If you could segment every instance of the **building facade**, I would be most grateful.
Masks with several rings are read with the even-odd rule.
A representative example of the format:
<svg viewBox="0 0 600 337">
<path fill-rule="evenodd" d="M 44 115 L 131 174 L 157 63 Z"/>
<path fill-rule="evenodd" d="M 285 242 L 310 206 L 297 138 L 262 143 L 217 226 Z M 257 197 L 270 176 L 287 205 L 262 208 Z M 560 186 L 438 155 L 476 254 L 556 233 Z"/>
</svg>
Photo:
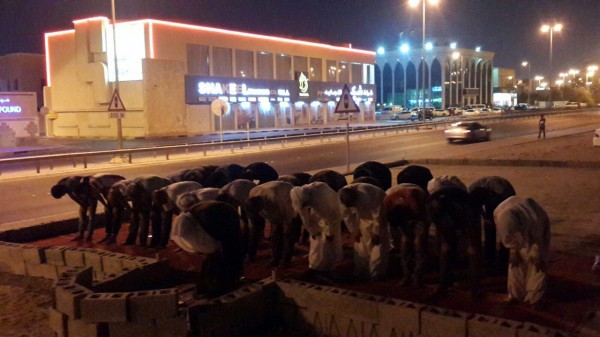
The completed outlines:
<svg viewBox="0 0 600 337">
<path fill-rule="evenodd" d="M 492 105 L 492 73 L 494 53 L 487 51 L 453 48 L 449 46 L 434 46 L 430 49 L 426 49 L 423 62 L 423 49 L 411 49 L 404 52 L 399 49 L 376 54 L 376 83 L 378 91 L 377 103 L 385 105 L 401 105 L 406 108 L 423 105 L 423 98 L 426 105 L 441 108 L 474 104 Z M 425 91 L 423 94 L 423 70 L 425 66 Z"/>
<path fill-rule="evenodd" d="M 16 53 L 0 56 L 0 132 L 4 146 L 12 143 L 17 144 L 17 139 L 34 138 L 44 134 L 44 118 L 40 110 L 43 105 L 43 88 L 46 84 L 43 54 L 23 53 Z"/>
<path fill-rule="evenodd" d="M 334 111 L 344 84 L 348 84 L 351 94 L 362 111 L 352 116 L 359 121 L 375 121 L 375 52 L 355 49 L 350 46 L 340 46 L 156 20 L 143 20 L 118 23 L 114 40 L 110 21 L 102 17 L 74 21 L 74 29 L 45 34 L 48 84 L 44 92 L 45 105 L 48 109 L 48 135 L 58 137 L 114 137 L 117 133 L 117 123 L 107 112 L 116 87 L 126 112 L 121 124 L 124 138 L 142 137 L 192 135 L 222 130 L 286 127 L 304 125 L 337 123 L 337 115 Z M 222 109 L 210 110 L 216 100 Z M 115 44 L 117 61 L 115 67 Z"/>
<path fill-rule="evenodd" d="M 495 106 L 500 106 L 506 108 L 514 107 L 518 103 L 517 98 L 517 86 L 518 82 L 516 78 L 516 69 L 495 67 L 493 70 L 493 88 L 494 92 L 493 97 L 493 102 Z"/>
</svg>

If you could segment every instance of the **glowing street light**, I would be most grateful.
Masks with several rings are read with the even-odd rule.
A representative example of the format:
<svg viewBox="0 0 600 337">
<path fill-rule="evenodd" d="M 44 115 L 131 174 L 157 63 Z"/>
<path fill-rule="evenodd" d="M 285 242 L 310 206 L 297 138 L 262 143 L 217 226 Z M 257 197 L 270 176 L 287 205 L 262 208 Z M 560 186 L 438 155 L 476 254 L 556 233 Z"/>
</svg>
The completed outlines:
<svg viewBox="0 0 600 337">
<path fill-rule="evenodd" d="M 587 67 L 586 80 L 586 84 L 588 85 L 592 83 L 593 82 L 588 82 L 588 78 L 590 78 L 594 77 L 595 73 L 598 69 L 598 66 L 596 65 L 590 65 Z"/>
<path fill-rule="evenodd" d="M 401 53 L 405 54 L 409 52 L 410 48 L 410 47 L 407 43 L 403 43 L 400 47 L 400 49 Z"/>
<path fill-rule="evenodd" d="M 377 48 L 377 52 L 379 55 L 383 55 L 385 52 L 385 51 L 384 47 L 381 47 L 381 46 Z"/>
<path fill-rule="evenodd" d="M 423 123 L 425 123 L 425 65 L 426 67 L 425 60 L 425 52 L 426 30 L 426 0 L 409 0 L 409 6 L 415 8 L 421 3 L 422 5 L 422 84 L 423 106 Z M 428 0 L 430 5 L 437 5 L 439 2 L 439 0 Z"/>
<path fill-rule="evenodd" d="M 537 75 L 534 79 L 538 81 L 538 87 L 542 86 L 541 85 L 541 80 L 545 79 L 544 78 L 543 76 Z"/>
</svg>

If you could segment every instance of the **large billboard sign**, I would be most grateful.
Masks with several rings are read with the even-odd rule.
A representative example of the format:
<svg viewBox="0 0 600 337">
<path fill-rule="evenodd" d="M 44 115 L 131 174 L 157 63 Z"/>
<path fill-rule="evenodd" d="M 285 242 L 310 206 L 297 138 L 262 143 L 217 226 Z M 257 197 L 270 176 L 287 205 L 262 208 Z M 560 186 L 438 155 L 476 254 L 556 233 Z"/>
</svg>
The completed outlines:
<svg viewBox="0 0 600 337">
<path fill-rule="evenodd" d="M 209 104 L 216 99 L 221 99 L 229 103 L 246 102 L 260 102 L 264 101 L 275 102 L 290 102 L 291 98 L 297 96 L 297 90 L 295 90 L 293 81 L 249 79 L 214 77 L 193 76 L 186 76 L 186 104 Z"/>
<path fill-rule="evenodd" d="M 3 120 L 19 118 L 31 118 L 37 116 L 37 107 L 36 94 L 28 92 L 0 92 L 0 120 Z"/>
<path fill-rule="evenodd" d="M 298 73 L 296 81 L 288 80 L 269 80 L 234 78 L 195 76 L 186 76 L 185 80 L 186 86 L 186 104 L 209 104 L 216 99 L 221 99 L 230 103 L 247 102 L 260 102 L 267 101 L 271 102 L 322 101 L 337 101 L 342 94 L 344 83 L 335 83 L 311 81 L 302 73 Z M 375 85 L 355 84 L 350 84 L 349 88 L 350 94 L 355 101 L 374 101 L 375 95 Z"/>
</svg>

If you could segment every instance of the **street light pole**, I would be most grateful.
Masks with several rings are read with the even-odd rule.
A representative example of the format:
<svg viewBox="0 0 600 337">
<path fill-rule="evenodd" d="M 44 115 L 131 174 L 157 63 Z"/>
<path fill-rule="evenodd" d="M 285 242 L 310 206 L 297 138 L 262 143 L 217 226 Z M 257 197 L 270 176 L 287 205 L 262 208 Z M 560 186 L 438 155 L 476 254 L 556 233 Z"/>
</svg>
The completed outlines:
<svg viewBox="0 0 600 337">
<path fill-rule="evenodd" d="M 119 94 L 119 84 L 118 69 L 117 54 L 116 31 L 116 23 L 115 4 L 115 0 L 111 0 L 112 21 L 113 25 L 113 40 L 114 58 L 115 80 L 115 91 Z M 118 148 L 119 150 L 123 149 L 122 126 L 122 122 L 120 112 L 117 118 L 117 136 Z"/>
<path fill-rule="evenodd" d="M 425 100 L 425 51 L 426 29 L 426 0 L 422 0 L 422 56 L 422 94 L 423 98 L 422 119 L 422 123 L 425 124 L 425 109 L 426 105 Z"/>
<path fill-rule="evenodd" d="M 549 32 L 550 41 L 549 58 L 549 63 L 550 69 L 549 74 L 553 73 L 552 67 L 553 47 L 553 37 L 554 31 L 560 32 L 562 28 L 562 24 L 558 23 L 557 23 L 552 26 L 546 25 L 541 26 L 541 31 L 545 33 Z M 552 79 L 550 76 L 549 81 L 550 84 L 549 89 L 549 101 L 551 105 L 551 107 L 553 106 L 552 101 L 552 89 L 551 82 L 552 84 Z"/>
<path fill-rule="evenodd" d="M 530 94 L 532 89 L 531 82 L 531 66 L 530 62 L 526 61 L 523 61 L 522 64 L 523 67 L 527 66 L 528 68 L 528 87 L 527 94 L 528 92 L 527 100 L 527 104 L 530 104 Z"/>
</svg>

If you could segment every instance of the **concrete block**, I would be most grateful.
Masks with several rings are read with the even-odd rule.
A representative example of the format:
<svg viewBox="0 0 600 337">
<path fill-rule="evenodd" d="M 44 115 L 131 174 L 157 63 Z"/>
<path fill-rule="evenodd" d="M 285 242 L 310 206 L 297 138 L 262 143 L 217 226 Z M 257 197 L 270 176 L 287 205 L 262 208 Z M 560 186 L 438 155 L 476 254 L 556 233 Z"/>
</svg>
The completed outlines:
<svg viewBox="0 0 600 337">
<path fill-rule="evenodd" d="M 19 275 L 26 275 L 25 262 L 23 254 L 23 249 L 22 245 L 10 243 L 6 244 L 8 249 L 5 262 L 8 266 L 8 272 Z"/>
<path fill-rule="evenodd" d="M 127 268 L 130 270 L 137 268 L 142 268 L 152 264 L 156 262 L 157 260 L 149 258 L 133 256 L 124 255 L 122 259 L 122 261 L 123 267 Z"/>
<path fill-rule="evenodd" d="M 99 337 L 108 336 L 108 327 L 106 323 L 89 323 L 79 320 L 70 319 L 68 322 L 68 337 Z"/>
<path fill-rule="evenodd" d="M 315 302 L 312 306 L 316 305 L 322 307 L 322 310 L 330 313 L 351 318 L 357 321 L 365 321 L 373 323 L 377 323 L 379 320 L 379 314 L 378 310 L 379 304 L 376 297 L 353 291 L 347 291 L 345 290 L 338 294 L 335 290 L 328 291 L 327 305 L 318 304 L 319 298 L 314 298 Z M 314 291 L 309 293 L 313 295 Z"/>
<path fill-rule="evenodd" d="M 127 299 L 130 295 L 130 293 L 90 293 L 81 299 L 80 307 L 81 319 L 85 322 L 126 322 L 128 317 L 127 308 Z"/>
<path fill-rule="evenodd" d="M 447 336 L 462 337 L 467 337 L 466 321 L 469 317 L 469 315 L 465 313 L 434 307 L 428 307 L 421 311 L 421 319 L 420 334 L 424 337 L 443 337 Z"/>
<path fill-rule="evenodd" d="M 518 337 L 518 330 L 522 328 L 523 324 L 520 322 L 483 315 L 476 315 L 467 321 L 468 337 L 485 337 L 489 336 L 500 337 Z"/>
<path fill-rule="evenodd" d="M 117 274 L 104 275 L 107 276 L 95 284 L 92 288 L 95 292 L 130 292 L 139 290 L 142 284 L 144 283 L 142 271 L 138 268 L 131 271 L 123 271 Z"/>
<path fill-rule="evenodd" d="M 187 336 L 189 331 L 188 324 L 187 320 L 185 316 L 179 316 L 177 317 L 161 318 L 156 320 L 156 325 L 157 337 L 183 337 Z"/>
<path fill-rule="evenodd" d="M 176 288 L 158 290 L 134 292 L 129 299 L 129 310 L 131 322 L 141 322 L 160 318 L 173 317 L 179 315 L 177 290 Z"/>
<path fill-rule="evenodd" d="M 92 268 L 76 267 L 71 267 L 64 270 L 59 274 L 59 278 L 69 278 L 73 280 L 73 282 L 87 288 L 91 288 L 93 280 L 93 272 Z"/>
<path fill-rule="evenodd" d="M 102 260 L 103 271 L 108 274 L 119 274 L 123 269 L 123 264 L 122 260 L 125 255 L 116 253 L 107 253 L 101 256 Z"/>
<path fill-rule="evenodd" d="M 65 250 L 64 251 L 65 264 L 72 267 L 86 267 L 85 263 L 84 254 L 85 250 L 84 249 L 74 248 L 70 248 Z"/>
<path fill-rule="evenodd" d="M 33 246 L 25 245 L 27 246 L 23 246 L 22 251 L 24 262 L 27 263 L 41 264 L 46 262 L 45 257 L 44 250 L 46 249 L 43 247 Z"/>
<path fill-rule="evenodd" d="M 54 331 L 57 336 L 64 337 L 68 337 L 67 329 L 67 325 L 68 317 L 64 314 L 58 311 L 53 308 L 49 308 L 49 322 L 50 328 Z"/>
<path fill-rule="evenodd" d="M 68 315 L 72 319 L 80 319 L 80 304 L 82 299 L 89 294 L 93 294 L 90 290 L 77 284 L 70 284 L 72 285 L 59 286 L 55 287 L 55 293 L 56 309 L 64 314 Z"/>
<path fill-rule="evenodd" d="M 403 335 L 407 336 L 411 335 L 416 336 L 419 334 L 420 324 L 420 313 L 424 306 L 416 303 L 394 299 L 386 299 L 378 304 L 378 309 L 380 317 L 379 321 L 383 330 L 388 332 L 379 335 L 391 336 L 393 331 L 398 337 Z"/>
<path fill-rule="evenodd" d="M 64 252 L 69 248 L 66 247 L 49 247 L 44 250 L 44 254 L 45 258 L 47 264 L 59 266 L 64 266 L 66 265 Z"/>
<path fill-rule="evenodd" d="M 25 263 L 26 272 L 28 276 L 33 277 L 42 277 L 47 279 L 58 280 L 58 273 L 57 266 L 47 264 L 43 263 L 44 264 L 34 263 Z"/>
<path fill-rule="evenodd" d="M 83 256 L 84 254 L 84 262 L 86 267 L 91 267 L 93 268 L 95 272 L 99 272 L 103 271 L 102 262 L 102 256 L 107 254 L 105 252 L 90 249 L 85 251 L 84 250 Z"/>
<path fill-rule="evenodd" d="M 110 335 L 110 337 L 131 337 L 135 336 L 154 337 L 158 337 L 155 323 L 152 321 L 142 322 L 144 323 L 138 322 L 114 323 L 108 323 Z"/>
<path fill-rule="evenodd" d="M 553 329 L 543 326 L 528 322 L 526 322 L 521 329 L 518 330 L 518 336 L 521 337 L 569 337 L 573 334 L 568 334 L 568 333 Z"/>
</svg>

